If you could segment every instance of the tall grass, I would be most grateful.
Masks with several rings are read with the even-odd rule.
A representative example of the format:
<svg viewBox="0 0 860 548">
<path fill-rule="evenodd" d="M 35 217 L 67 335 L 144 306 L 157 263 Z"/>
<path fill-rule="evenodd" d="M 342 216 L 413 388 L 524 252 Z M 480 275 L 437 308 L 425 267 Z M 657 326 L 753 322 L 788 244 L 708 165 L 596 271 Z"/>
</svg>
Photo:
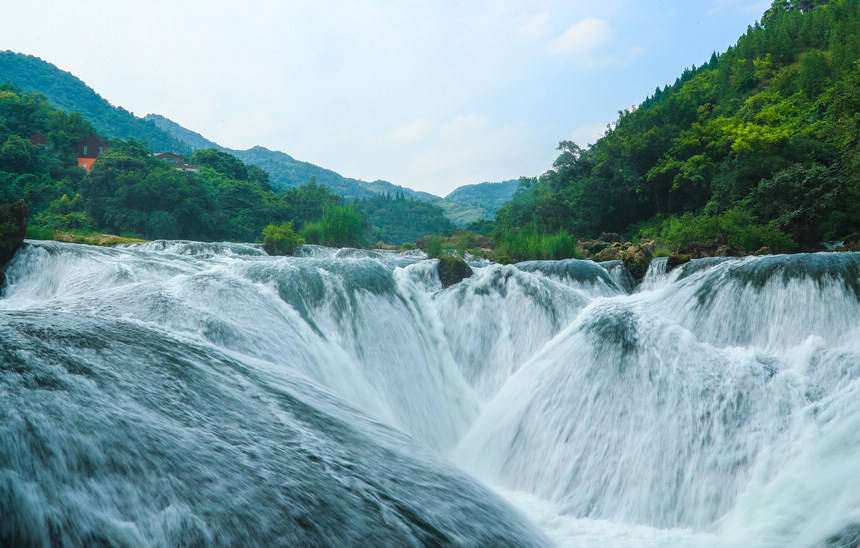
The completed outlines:
<svg viewBox="0 0 860 548">
<path fill-rule="evenodd" d="M 581 258 L 575 247 L 576 241 L 568 232 L 561 230 L 553 234 L 545 234 L 533 229 L 517 229 L 517 230 L 505 232 L 498 234 L 495 240 L 495 252 L 497 256 L 519 261 L 528 260 L 558 260 L 568 258 Z"/>
</svg>

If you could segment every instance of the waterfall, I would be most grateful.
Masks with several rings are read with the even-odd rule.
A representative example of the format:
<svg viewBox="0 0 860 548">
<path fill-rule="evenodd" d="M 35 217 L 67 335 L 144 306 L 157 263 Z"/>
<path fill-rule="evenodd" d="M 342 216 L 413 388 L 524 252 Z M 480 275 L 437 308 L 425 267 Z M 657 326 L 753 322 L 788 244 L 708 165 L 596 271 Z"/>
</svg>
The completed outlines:
<svg viewBox="0 0 860 548">
<path fill-rule="evenodd" d="M 444 290 L 424 253 L 303 247 L 298 257 L 268 257 L 257 245 L 162 241 L 111 248 L 29 241 L 10 264 L 0 307 L 0 511 L 0 544 L 44 545 L 309 544 L 337 545 L 808 546 L 849 544 L 860 523 L 860 293 L 860 253 L 840 253 L 694 260 L 667 273 L 667 259 L 655 259 L 637 292 L 623 264 L 582 261 L 535 261 L 504 266 L 471 260 L 474 276 Z"/>
</svg>

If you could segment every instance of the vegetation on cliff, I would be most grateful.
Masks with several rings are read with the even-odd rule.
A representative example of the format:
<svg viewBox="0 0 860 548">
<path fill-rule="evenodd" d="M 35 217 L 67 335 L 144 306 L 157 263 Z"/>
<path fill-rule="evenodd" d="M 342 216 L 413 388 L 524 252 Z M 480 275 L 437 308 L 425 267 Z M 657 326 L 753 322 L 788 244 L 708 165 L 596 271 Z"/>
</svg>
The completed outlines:
<svg viewBox="0 0 860 548">
<path fill-rule="evenodd" d="M 564 140 L 552 169 L 538 178 L 523 180 L 513 199 L 497 212 L 496 245 L 500 251 L 519 234 L 553 235 L 562 231 L 579 238 L 592 238 L 603 232 L 625 233 L 631 239 L 651 236 L 676 247 L 693 240 L 725 238 L 750 251 L 765 245 L 778 251 L 821 249 L 821 243 L 857 232 L 860 225 L 860 1 L 807 2 L 779 0 L 726 53 L 713 55 L 704 65 L 687 69 L 673 85 L 659 89 L 636 108 L 622 113 L 606 134 L 587 150 Z M 547 255 L 546 246 L 527 248 L 529 259 Z"/>
</svg>

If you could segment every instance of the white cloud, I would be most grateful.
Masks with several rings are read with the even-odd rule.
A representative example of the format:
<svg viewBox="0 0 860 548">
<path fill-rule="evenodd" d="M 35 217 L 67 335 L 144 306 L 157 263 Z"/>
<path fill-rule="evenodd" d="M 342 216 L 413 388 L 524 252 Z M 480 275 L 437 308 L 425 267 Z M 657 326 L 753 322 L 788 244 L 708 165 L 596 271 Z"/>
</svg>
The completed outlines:
<svg viewBox="0 0 860 548">
<path fill-rule="evenodd" d="M 433 123 L 423 118 L 416 118 L 410 122 L 393 129 L 381 138 L 381 143 L 392 145 L 401 145 L 414 143 L 424 138 L 434 127 Z"/>
<path fill-rule="evenodd" d="M 550 43 L 550 51 L 559 54 L 583 54 L 591 52 L 607 43 L 612 35 L 608 22 L 602 19 L 588 17 L 570 26 L 559 36 Z"/>
<path fill-rule="evenodd" d="M 549 31 L 550 14 L 547 12 L 541 12 L 530 14 L 522 14 L 517 17 L 517 33 L 522 40 L 533 41 L 541 38 Z"/>
</svg>

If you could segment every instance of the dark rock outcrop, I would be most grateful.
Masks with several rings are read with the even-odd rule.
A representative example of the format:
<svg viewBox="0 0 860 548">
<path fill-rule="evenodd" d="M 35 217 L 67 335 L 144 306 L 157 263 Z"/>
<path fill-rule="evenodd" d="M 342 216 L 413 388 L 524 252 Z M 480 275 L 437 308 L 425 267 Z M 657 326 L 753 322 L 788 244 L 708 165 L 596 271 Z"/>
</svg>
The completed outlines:
<svg viewBox="0 0 860 548">
<path fill-rule="evenodd" d="M 24 239 L 26 232 L 26 227 L 29 215 L 27 206 L 23 199 L 11 204 L 0 204 L 0 287 L 5 280 L 5 275 L 2 270 L 12 258 Z"/>
<path fill-rule="evenodd" d="M 583 253 L 587 255 L 595 255 L 610 246 L 610 243 L 601 240 L 589 239 L 582 239 L 577 242 L 578 246 Z"/>
<path fill-rule="evenodd" d="M 599 262 L 615 260 L 621 260 L 622 258 L 623 250 L 620 244 L 616 243 L 616 244 L 610 246 L 603 249 L 597 253 L 592 257 L 594 261 Z"/>
<path fill-rule="evenodd" d="M 678 253 L 689 255 L 693 258 L 716 257 L 738 257 L 747 256 L 749 253 L 743 248 L 730 245 L 725 237 L 721 236 L 707 241 L 699 241 L 678 247 Z"/>
<path fill-rule="evenodd" d="M 444 288 L 446 288 L 459 282 L 466 278 L 472 276 L 473 272 L 471 268 L 463 259 L 450 255 L 443 255 L 439 257 L 437 269 L 439 278 Z"/>
<path fill-rule="evenodd" d="M 610 243 L 618 242 L 620 243 L 624 241 L 623 237 L 617 233 L 612 233 L 604 232 L 599 235 L 598 240 Z"/>
<path fill-rule="evenodd" d="M 691 256 L 682 254 L 673 254 L 669 256 L 667 263 L 667 273 L 676 267 L 686 263 L 691 260 Z"/>
<path fill-rule="evenodd" d="M 653 254 L 647 245 L 632 245 L 624 251 L 622 259 L 636 282 L 640 282 L 644 277 L 647 272 L 650 262 L 653 257 Z"/>
<path fill-rule="evenodd" d="M 835 251 L 860 251 L 860 232 L 855 232 L 841 238 L 842 245 L 835 249 Z"/>
</svg>

